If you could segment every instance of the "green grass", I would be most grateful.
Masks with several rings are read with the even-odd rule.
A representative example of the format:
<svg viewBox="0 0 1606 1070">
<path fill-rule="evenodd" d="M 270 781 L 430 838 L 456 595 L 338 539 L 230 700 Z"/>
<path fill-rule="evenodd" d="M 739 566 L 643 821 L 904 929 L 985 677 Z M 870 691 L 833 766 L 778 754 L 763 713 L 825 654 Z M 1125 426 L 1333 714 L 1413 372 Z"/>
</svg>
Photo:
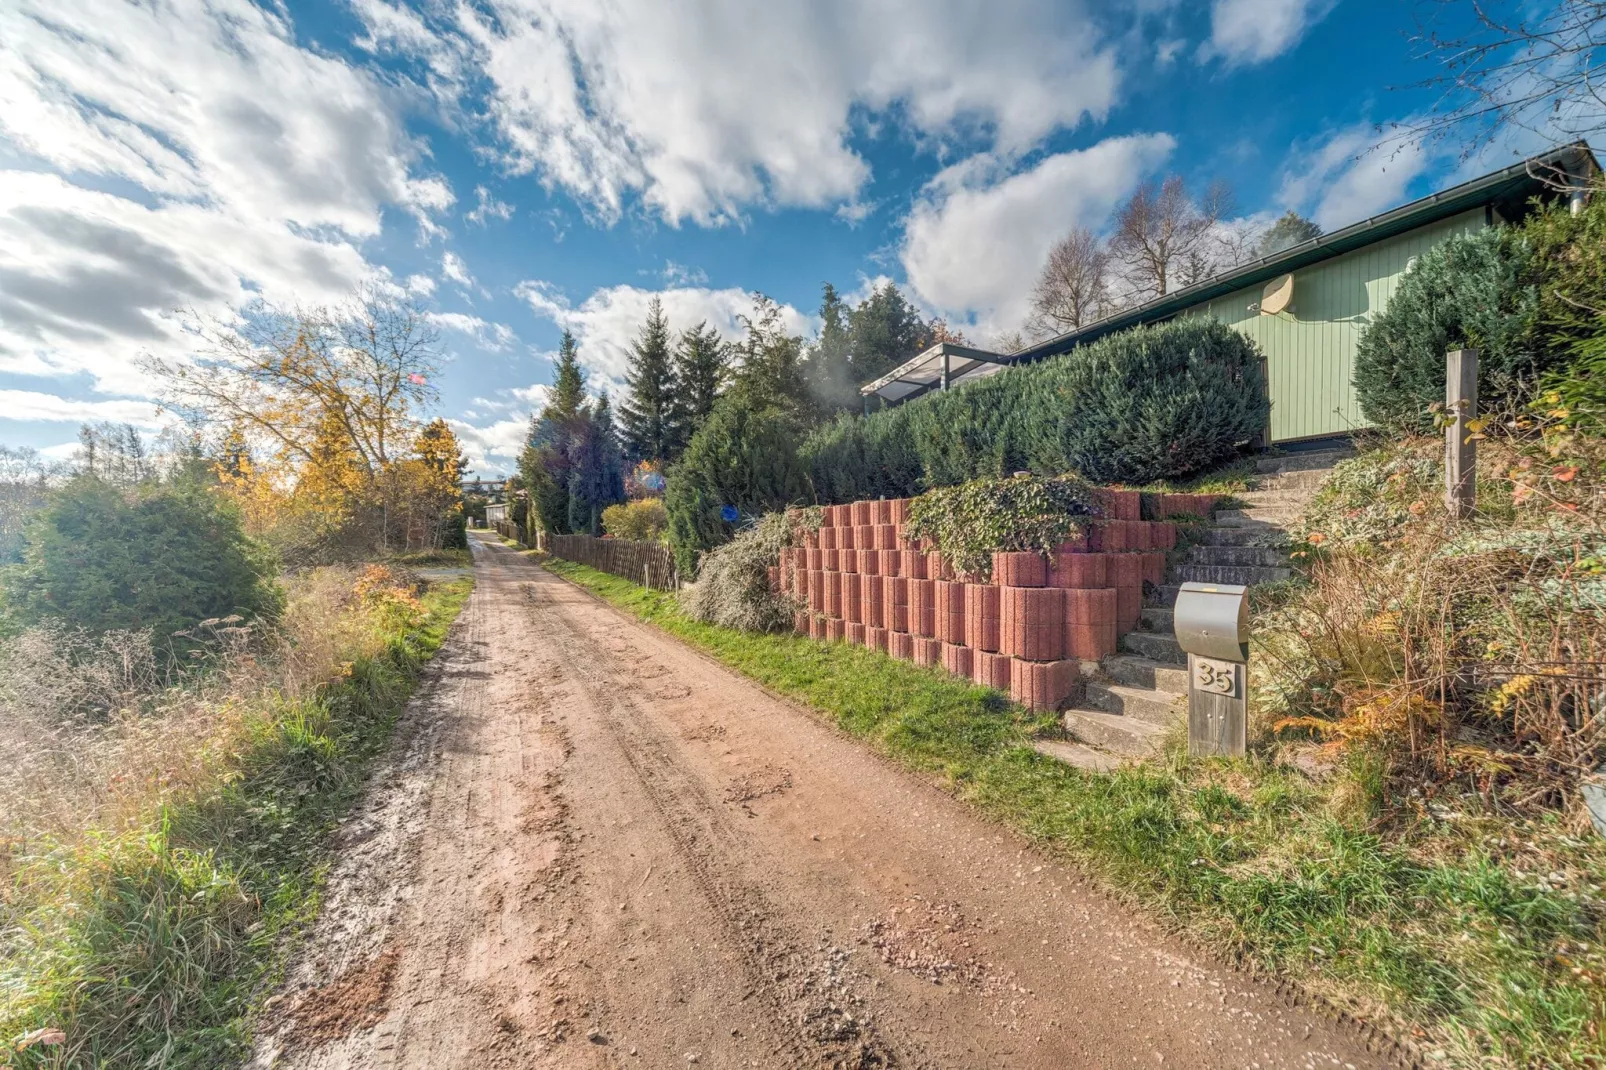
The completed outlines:
<svg viewBox="0 0 1606 1070">
<path fill-rule="evenodd" d="M 545 566 L 780 693 L 805 702 L 842 729 L 913 769 L 936 776 L 955 794 L 1054 854 L 1098 873 L 1110 889 L 1228 956 L 1259 964 L 1464 1065 L 1600 1066 L 1606 1057 L 1600 1026 L 1606 1011 L 1606 937 L 1602 909 L 1606 851 L 1597 838 L 1575 839 L 1557 822 L 1525 823 L 1469 811 L 1443 823 L 1376 822 L 1369 807 L 1346 805 L 1347 779 L 1321 784 L 1263 760 L 1189 760 L 1179 755 L 1105 775 L 1089 774 L 1041 756 L 1027 744 L 1049 721 L 1009 705 L 997 693 L 860 648 L 786 635 L 754 635 L 697 623 L 681 613 L 673 597 L 573 563 L 551 559 Z"/>
<path fill-rule="evenodd" d="M 264 702 L 231 764 L 231 775 L 209 795 L 175 805 L 156 815 L 150 827 L 77 845 L 31 860 L 10 892 L 34 903 L 18 929 L 0 936 L 0 1066 L 218 1067 L 238 1063 L 248 1051 L 252 1017 L 281 976 L 297 932 L 316 915 L 330 854 L 329 834 L 361 793 L 370 762 L 384 747 L 423 665 L 440 646 L 472 587 L 471 578 L 430 588 L 423 598 L 428 617 L 413 631 L 387 634 L 381 654 L 352 662 L 349 673 L 310 702 Z M 52 1027 L 66 1031 L 62 1045 L 10 1051 L 29 1031 Z"/>
<path fill-rule="evenodd" d="M 472 567 L 471 551 L 466 548 L 460 549 L 439 549 L 396 554 L 388 558 L 390 562 L 411 568 Z"/>
</svg>

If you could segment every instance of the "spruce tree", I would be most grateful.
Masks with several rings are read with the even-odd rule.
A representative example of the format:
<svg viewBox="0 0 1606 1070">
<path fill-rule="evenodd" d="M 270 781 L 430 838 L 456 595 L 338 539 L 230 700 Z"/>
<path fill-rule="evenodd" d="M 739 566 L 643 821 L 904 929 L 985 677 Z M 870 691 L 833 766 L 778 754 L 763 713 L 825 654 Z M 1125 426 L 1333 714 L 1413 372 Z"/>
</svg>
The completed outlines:
<svg viewBox="0 0 1606 1070">
<path fill-rule="evenodd" d="M 630 391 L 618 412 L 625 452 L 634 459 L 659 462 L 667 461 L 674 451 L 678 436 L 675 424 L 675 371 L 672 363 L 668 325 L 663 313 L 661 300 L 655 296 L 650 303 L 646 321 L 639 336 L 632 344 L 632 359 L 625 378 Z"/>
<path fill-rule="evenodd" d="M 568 527 L 573 533 L 601 535 L 601 513 L 608 506 L 624 500 L 623 465 L 609 398 L 604 391 L 594 407 L 585 410 L 570 447 L 570 469 L 568 493 Z"/>
<path fill-rule="evenodd" d="M 554 364 L 554 384 L 541 416 L 562 419 L 571 419 L 577 415 L 585 402 L 585 374 L 578 361 L 576 341 L 570 331 L 565 328 L 560 343 L 559 355 Z"/>
<path fill-rule="evenodd" d="M 704 321 L 681 334 L 676 354 L 675 424 L 677 437 L 670 460 L 677 458 L 691 438 L 707 419 L 724 389 L 729 377 L 729 348 L 718 332 Z"/>
<path fill-rule="evenodd" d="M 849 319 L 851 311 L 830 282 L 823 284 L 822 300 L 819 312 L 822 323 L 820 333 L 807 354 L 809 385 L 821 407 L 827 411 L 855 407 L 858 401 L 857 386 L 852 365 L 852 346 Z"/>
<path fill-rule="evenodd" d="M 532 419 L 525 449 L 520 457 L 520 473 L 534 511 L 543 530 L 553 533 L 569 533 L 569 489 L 572 446 L 582 423 L 590 417 L 585 398 L 585 374 L 578 361 L 576 341 L 570 331 L 564 330 L 558 356 L 554 364 L 554 382 L 545 405 Z"/>
</svg>

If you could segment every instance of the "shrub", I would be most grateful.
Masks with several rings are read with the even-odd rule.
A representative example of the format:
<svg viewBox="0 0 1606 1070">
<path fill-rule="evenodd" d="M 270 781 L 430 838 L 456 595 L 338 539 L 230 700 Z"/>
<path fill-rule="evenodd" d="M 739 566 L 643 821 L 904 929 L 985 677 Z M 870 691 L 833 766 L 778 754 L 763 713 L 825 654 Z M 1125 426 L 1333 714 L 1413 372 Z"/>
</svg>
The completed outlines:
<svg viewBox="0 0 1606 1070">
<path fill-rule="evenodd" d="M 682 593 L 682 602 L 688 613 L 699 621 L 754 632 L 776 631 L 790 628 L 797 602 L 771 588 L 767 570 L 778 564 L 780 551 L 791 543 L 794 529 L 800 525 L 818 529 L 822 517 L 818 509 L 769 513 L 738 532 L 732 540 L 706 554 L 698 580 Z"/>
<path fill-rule="evenodd" d="M 656 498 L 647 498 L 610 506 L 602 512 L 602 525 L 606 534 L 617 539 L 657 542 L 661 539 L 668 526 L 667 512 L 662 501 Z"/>
<path fill-rule="evenodd" d="M 993 551 L 1026 551 L 1046 554 L 1059 544 L 1077 536 L 1083 530 L 1080 519 L 1093 515 L 1093 489 L 1076 476 L 1042 479 L 1028 476 L 1001 480 L 976 480 L 956 487 L 934 490 L 914 500 L 906 529 L 910 538 L 931 538 L 958 571 L 984 578 L 990 576 Z"/>
<path fill-rule="evenodd" d="M 1532 246 L 1520 232 L 1506 228 L 1488 228 L 1472 234 L 1453 237 L 1423 254 L 1414 268 L 1402 278 L 1387 306 L 1373 316 L 1358 340 L 1354 374 L 1356 395 L 1368 420 L 1387 429 L 1424 431 L 1432 429 L 1428 407 L 1445 399 L 1445 352 L 1462 346 L 1479 349 L 1479 405 L 1485 407 L 1515 396 L 1548 359 L 1535 340 L 1539 297 Z"/>
<path fill-rule="evenodd" d="M 696 575 L 699 555 L 729 540 L 744 516 L 749 519 L 805 501 L 809 495 L 808 478 L 798 459 L 795 426 L 790 418 L 774 409 L 752 410 L 734 397 L 720 401 L 669 473 L 665 499 L 669 536 L 682 575 Z M 736 519 L 727 519 L 727 509 L 735 511 Z"/>
<path fill-rule="evenodd" d="M 844 417 L 813 432 L 801 450 L 820 503 L 918 494 L 927 489 L 1026 470 L 1042 474 L 1073 472 L 1100 482 L 1143 483 L 1182 476 L 1217 465 L 1260 434 L 1269 415 L 1259 351 L 1244 335 L 1212 319 L 1197 318 L 1132 329 L 1043 362 L 1014 369 L 955 390 L 939 393 L 866 417 Z"/>
<path fill-rule="evenodd" d="M 80 477 L 55 492 L 28 526 L 23 563 L 0 573 L 5 617 L 9 626 L 24 627 L 53 619 L 94 632 L 151 628 L 160 643 L 204 620 L 239 615 L 249 618 L 275 616 L 283 603 L 269 554 L 244 534 L 236 507 L 194 481 L 122 490 L 93 477 Z"/>
</svg>

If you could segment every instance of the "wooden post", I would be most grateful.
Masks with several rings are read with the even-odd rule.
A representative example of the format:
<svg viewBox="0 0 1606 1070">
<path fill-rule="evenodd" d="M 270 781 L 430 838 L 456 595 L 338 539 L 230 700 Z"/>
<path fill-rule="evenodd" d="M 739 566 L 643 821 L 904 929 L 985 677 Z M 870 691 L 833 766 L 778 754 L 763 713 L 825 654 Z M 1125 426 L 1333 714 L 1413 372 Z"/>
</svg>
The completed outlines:
<svg viewBox="0 0 1606 1070">
<path fill-rule="evenodd" d="M 1458 349 L 1447 352 L 1446 397 L 1446 412 L 1450 421 L 1446 428 L 1446 446 L 1445 469 L 1447 510 L 1452 517 L 1460 519 L 1470 515 L 1476 503 L 1476 445 L 1467 424 L 1477 416 L 1478 395 L 1478 351 L 1474 349 Z"/>
</svg>

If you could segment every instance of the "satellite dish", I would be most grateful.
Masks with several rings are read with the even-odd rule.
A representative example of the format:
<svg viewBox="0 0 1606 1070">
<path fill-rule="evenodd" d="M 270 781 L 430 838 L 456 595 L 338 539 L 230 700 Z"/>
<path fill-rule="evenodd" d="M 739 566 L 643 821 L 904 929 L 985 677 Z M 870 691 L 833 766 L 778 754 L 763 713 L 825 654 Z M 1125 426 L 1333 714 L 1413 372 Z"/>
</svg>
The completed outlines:
<svg viewBox="0 0 1606 1070">
<path fill-rule="evenodd" d="M 1275 315 L 1288 309 L 1292 300 L 1294 289 L 1294 275 L 1285 274 L 1268 282 L 1263 289 L 1259 310 L 1261 315 Z"/>
</svg>

